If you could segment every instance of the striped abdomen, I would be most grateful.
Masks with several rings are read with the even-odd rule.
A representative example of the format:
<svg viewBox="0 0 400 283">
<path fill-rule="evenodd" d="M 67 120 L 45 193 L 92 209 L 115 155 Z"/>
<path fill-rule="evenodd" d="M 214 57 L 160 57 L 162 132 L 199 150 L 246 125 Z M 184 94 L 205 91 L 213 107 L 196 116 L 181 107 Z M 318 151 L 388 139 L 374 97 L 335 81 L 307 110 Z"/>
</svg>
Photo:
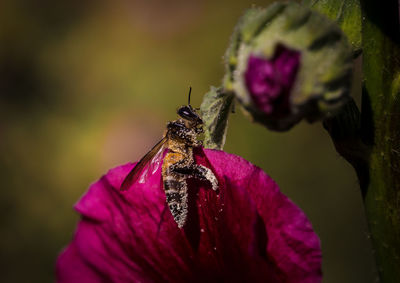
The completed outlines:
<svg viewBox="0 0 400 283">
<path fill-rule="evenodd" d="M 186 221 L 188 209 L 188 190 L 186 181 L 186 177 L 183 175 L 174 173 L 171 169 L 171 165 L 172 166 L 179 162 L 185 162 L 185 155 L 178 153 L 171 153 L 166 154 L 163 164 L 163 183 L 166 196 L 166 200 L 169 208 L 173 217 L 179 228 L 183 227 Z"/>
</svg>

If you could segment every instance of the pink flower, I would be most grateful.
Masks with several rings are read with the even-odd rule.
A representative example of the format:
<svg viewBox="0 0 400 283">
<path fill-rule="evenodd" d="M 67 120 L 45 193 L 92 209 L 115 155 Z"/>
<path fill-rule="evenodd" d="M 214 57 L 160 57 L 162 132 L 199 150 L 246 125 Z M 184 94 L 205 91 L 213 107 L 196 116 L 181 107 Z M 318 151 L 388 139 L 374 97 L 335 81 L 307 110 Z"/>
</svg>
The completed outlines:
<svg viewBox="0 0 400 283">
<path fill-rule="evenodd" d="M 75 207 L 82 216 L 73 240 L 58 258 L 56 266 L 57 283 L 78 282 L 270 282 L 321 282 L 321 253 L 319 240 L 303 212 L 280 192 L 276 183 L 260 169 L 240 157 L 220 151 L 212 150 L 204 150 L 197 148 L 195 155 L 196 162 L 211 168 L 219 180 L 219 193 L 211 190 L 208 183 L 189 179 L 189 213 L 187 223 L 184 229 L 179 229 L 166 205 L 165 195 L 162 186 L 160 169 L 144 184 L 137 183 L 128 191 L 122 193 L 119 189 L 122 182 L 134 164 L 128 164 L 111 170 L 97 182 L 92 185 Z"/>
<path fill-rule="evenodd" d="M 246 85 L 252 99 L 257 107 L 263 112 L 268 115 L 283 116 L 288 115 L 290 111 L 289 99 L 290 93 L 296 77 L 300 61 L 300 52 L 288 48 L 281 44 L 278 44 L 276 48 L 274 56 L 270 59 L 250 55 L 245 76 Z"/>
</svg>

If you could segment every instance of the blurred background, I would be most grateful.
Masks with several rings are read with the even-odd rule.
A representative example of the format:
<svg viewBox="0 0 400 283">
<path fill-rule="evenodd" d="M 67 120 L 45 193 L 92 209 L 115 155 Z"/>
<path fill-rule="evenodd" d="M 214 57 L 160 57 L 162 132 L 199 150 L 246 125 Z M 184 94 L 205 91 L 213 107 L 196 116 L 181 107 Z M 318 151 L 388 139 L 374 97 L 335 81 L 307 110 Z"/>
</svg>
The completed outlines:
<svg viewBox="0 0 400 283">
<path fill-rule="evenodd" d="M 222 58 L 235 23 L 244 10 L 252 5 L 266 6 L 270 1 L 224 1 L 176 0 L 169 1 L 87 0 L 60 1 L 44 0 L 31 1 L 15 0 L 1 0 L 0 5 L 0 165 L 1 172 L 0 219 L 0 272 L 2 282 L 52 282 L 55 258 L 73 235 L 78 216 L 72 207 L 90 185 L 110 168 L 141 158 L 161 136 L 167 121 L 175 119 L 176 107 L 186 103 L 188 87 L 193 86 L 192 105 L 198 106 L 210 85 L 219 86 L 224 73 Z M 336 153 L 330 140 L 320 124 L 301 123 L 288 133 L 272 133 L 258 125 L 252 124 L 238 112 L 231 117 L 225 150 L 242 156 L 262 168 L 277 181 L 283 191 L 306 212 L 322 241 L 324 282 L 375 282 L 376 274 L 357 180 L 352 168 Z"/>
</svg>

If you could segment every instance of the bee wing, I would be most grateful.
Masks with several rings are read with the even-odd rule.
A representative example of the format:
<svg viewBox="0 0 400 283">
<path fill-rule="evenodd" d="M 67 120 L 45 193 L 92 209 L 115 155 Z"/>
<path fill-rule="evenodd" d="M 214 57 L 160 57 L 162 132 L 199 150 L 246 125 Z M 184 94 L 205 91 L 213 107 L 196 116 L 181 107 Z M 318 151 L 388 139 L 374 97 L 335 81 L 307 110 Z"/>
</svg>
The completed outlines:
<svg viewBox="0 0 400 283">
<path fill-rule="evenodd" d="M 165 149 L 165 143 L 168 139 L 164 137 L 144 156 L 142 158 L 136 165 L 129 173 L 124 180 L 120 188 L 121 192 L 122 191 L 129 189 L 133 184 L 139 180 L 139 183 L 144 183 L 148 177 L 156 172 L 162 162 L 164 147 Z"/>
</svg>

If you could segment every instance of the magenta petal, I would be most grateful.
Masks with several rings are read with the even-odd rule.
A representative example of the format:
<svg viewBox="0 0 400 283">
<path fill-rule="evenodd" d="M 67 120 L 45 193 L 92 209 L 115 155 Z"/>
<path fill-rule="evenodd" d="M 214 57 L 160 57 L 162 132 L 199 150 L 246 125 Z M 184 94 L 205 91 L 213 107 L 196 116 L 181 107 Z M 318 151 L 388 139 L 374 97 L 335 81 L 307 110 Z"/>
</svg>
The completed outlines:
<svg viewBox="0 0 400 283">
<path fill-rule="evenodd" d="M 161 181 L 161 173 L 159 169 L 145 184 L 136 184 L 127 192 L 120 192 L 119 187 L 133 165 L 126 165 L 110 170 L 106 175 L 93 185 L 77 204 L 76 208 L 82 216 L 72 243 L 60 256 L 57 262 L 57 282 L 64 282 L 161 282 L 165 281 L 178 282 L 216 282 L 225 281 L 270 282 L 321 282 L 321 253 L 319 241 L 305 215 L 286 197 L 280 191 L 276 184 L 260 169 L 240 157 L 219 151 L 196 149 L 196 162 L 212 168 L 220 183 L 218 194 L 211 190 L 208 183 L 189 179 L 189 212 L 187 225 L 182 229 L 178 228 L 167 207 Z"/>
<path fill-rule="evenodd" d="M 91 266 L 86 263 L 84 259 L 80 254 L 74 242 L 72 242 L 63 252 L 59 257 L 57 261 L 56 270 L 57 282 L 61 283 L 76 282 L 96 283 L 103 281 L 101 274 L 97 273 L 95 269 Z"/>
<path fill-rule="evenodd" d="M 253 165 L 240 157 L 216 151 L 205 151 L 208 158 L 213 161 L 213 165 L 218 175 L 222 174 L 235 183 L 246 189 L 250 197 L 255 203 L 257 211 L 264 222 L 268 240 L 268 244 L 266 248 L 266 254 L 277 264 L 278 268 L 286 277 L 285 282 L 319 282 L 321 279 L 321 253 L 319 239 L 312 229 L 311 224 L 303 212 L 284 195 L 280 192 L 276 183 L 259 168 Z M 220 157 L 224 154 L 224 158 Z"/>
<path fill-rule="evenodd" d="M 263 112 L 268 115 L 283 116 L 287 114 L 290 111 L 289 98 L 291 90 L 295 81 L 300 62 L 300 52 L 288 48 L 281 44 L 276 46 L 276 48 L 273 57 L 269 59 L 252 55 L 249 56 L 245 77 L 246 86 L 255 105 Z"/>
</svg>

